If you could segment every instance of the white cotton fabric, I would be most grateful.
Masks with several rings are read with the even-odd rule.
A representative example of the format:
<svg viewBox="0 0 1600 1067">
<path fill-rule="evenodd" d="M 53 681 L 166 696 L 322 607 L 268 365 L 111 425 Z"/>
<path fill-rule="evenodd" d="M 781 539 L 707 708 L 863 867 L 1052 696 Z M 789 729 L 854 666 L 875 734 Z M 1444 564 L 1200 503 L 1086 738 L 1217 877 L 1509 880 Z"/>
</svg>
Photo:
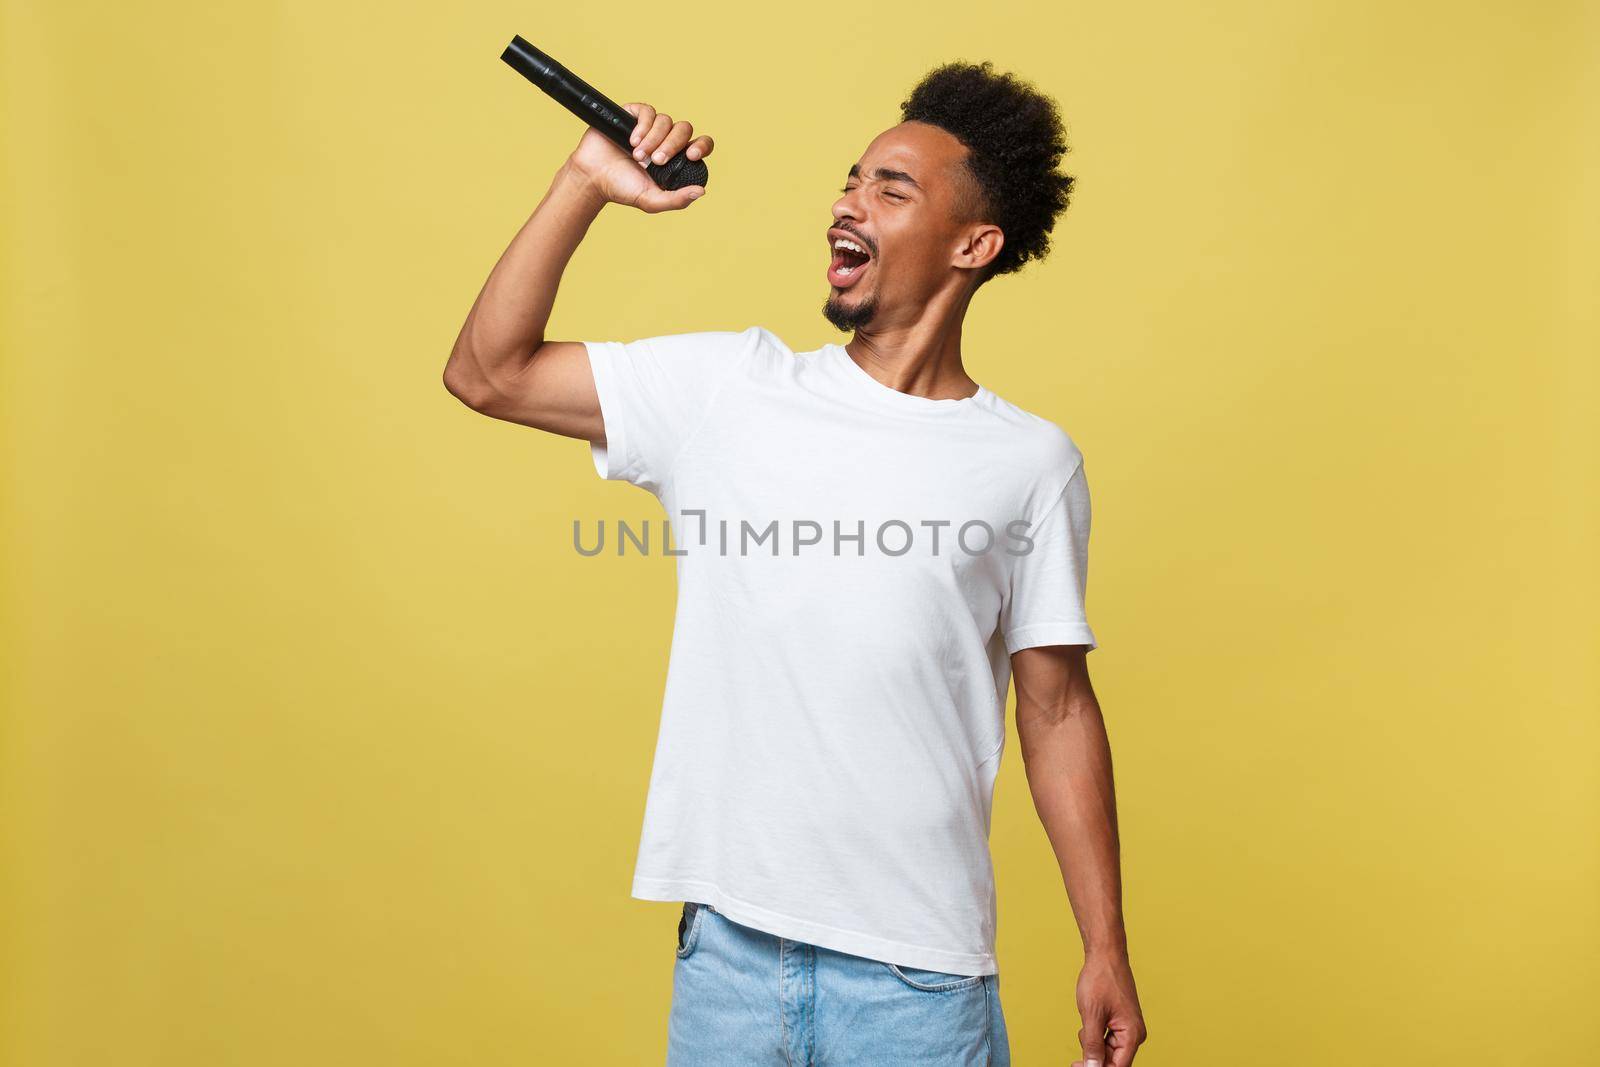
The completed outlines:
<svg viewBox="0 0 1600 1067">
<path fill-rule="evenodd" d="M 1032 645 L 1097 645 L 1084 611 L 1091 504 L 1080 452 L 1064 430 L 982 388 L 969 399 L 932 400 L 897 391 L 875 380 L 838 344 L 796 354 L 769 330 L 753 328 L 586 344 L 602 411 L 607 443 L 590 447 L 600 477 L 631 482 L 659 497 L 670 523 L 678 584 L 675 630 L 632 890 L 640 900 L 708 902 L 729 918 L 772 934 L 892 963 L 965 975 L 995 973 L 996 898 L 988 841 L 995 778 L 1004 747 L 1010 653 Z M 993 548 L 983 552 L 983 526 L 994 530 Z"/>
</svg>

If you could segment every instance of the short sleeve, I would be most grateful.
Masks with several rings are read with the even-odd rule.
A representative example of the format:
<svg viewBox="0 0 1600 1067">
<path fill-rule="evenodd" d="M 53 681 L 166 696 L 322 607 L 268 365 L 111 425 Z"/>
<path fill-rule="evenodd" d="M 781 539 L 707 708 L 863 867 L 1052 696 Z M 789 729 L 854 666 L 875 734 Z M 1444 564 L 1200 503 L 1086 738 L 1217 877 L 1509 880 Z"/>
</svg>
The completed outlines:
<svg viewBox="0 0 1600 1067">
<path fill-rule="evenodd" d="M 759 339 L 759 327 L 740 332 L 722 331 L 668 335 L 625 342 L 585 342 L 602 414 L 606 443 L 590 445 L 594 467 L 601 478 L 628 481 L 658 495 L 679 453 L 703 421 L 722 386 L 741 359 Z"/>
<path fill-rule="evenodd" d="M 1098 644 L 1087 620 L 1085 603 L 1091 511 L 1086 475 L 1080 458 L 1069 480 L 1049 508 L 1028 531 L 1032 547 L 1014 558 L 1008 596 L 1002 610 L 1001 626 L 1008 654 L 1025 648 L 1048 645 L 1086 645 L 1092 651 Z"/>
</svg>

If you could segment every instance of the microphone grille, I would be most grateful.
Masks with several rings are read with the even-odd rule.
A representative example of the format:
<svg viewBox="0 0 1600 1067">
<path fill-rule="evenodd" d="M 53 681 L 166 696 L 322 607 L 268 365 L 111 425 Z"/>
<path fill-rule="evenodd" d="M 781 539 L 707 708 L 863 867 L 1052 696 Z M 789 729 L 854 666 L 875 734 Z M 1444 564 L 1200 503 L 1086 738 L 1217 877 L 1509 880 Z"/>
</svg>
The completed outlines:
<svg viewBox="0 0 1600 1067">
<path fill-rule="evenodd" d="M 651 164 L 646 171 L 661 189 L 671 191 L 693 185 L 705 187 L 708 179 L 708 168 L 704 160 L 690 160 L 683 153 L 679 153 L 664 164 Z"/>
</svg>

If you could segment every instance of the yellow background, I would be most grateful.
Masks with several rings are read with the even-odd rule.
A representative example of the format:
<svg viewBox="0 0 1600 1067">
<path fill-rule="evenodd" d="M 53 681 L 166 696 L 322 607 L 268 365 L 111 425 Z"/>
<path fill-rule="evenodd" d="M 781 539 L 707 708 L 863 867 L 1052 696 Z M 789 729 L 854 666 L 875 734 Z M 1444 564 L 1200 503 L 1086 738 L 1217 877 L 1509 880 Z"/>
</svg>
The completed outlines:
<svg viewBox="0 0 1600 1067">
<path fill-rule="evenodd" d="M 674 5 L 68 4 L 4 0 L 4 427 L 3 1060 L 9 1066 L 650 1064 L 662 1055 L 678 906 L 628 898 L 670 633 L 672 560 L 577 556 L 571 519 L 659 517 L 646 493 L 596 478 L 584 444 L 475 416 L 444 392 L 439 373 L 472 297 L 581 131 L 497 58 L 519 31 L 619 100 L 647 99 L 718 137 L 708 198 L 667 218 L 608 209 L 570 269 L 550 336 L 596 340 L 764 324 L 802 350 L 839 337 L 823 321 L 823 229 L 843 174 L 925 68 L 947 58 L 989 58 L 1036 81 L 1065 111 L 1079 186 L 1048 260 L 982 291 L 965 336 L 969 371 L 996 392 L 1061 423 L 1084 450 L 1095 501 L 1089 609 L 1102 646 L 1090 660 L 1115 747 L 1133 961 L 1152 1034 L 1142 1065 L 1588 1063 L 1600 1046 L 1600 840 L 1595 293 L 1600 292 L 1600 19 L 1593 3 L 932 4 L 772 9 L 720 2 Z M 1003 993 L 1018 1065 L 1067 1063 L 1075 1044 L 1076 928 L 1023 779 L 1013 726 L 994 813 Z"/>
</svg>

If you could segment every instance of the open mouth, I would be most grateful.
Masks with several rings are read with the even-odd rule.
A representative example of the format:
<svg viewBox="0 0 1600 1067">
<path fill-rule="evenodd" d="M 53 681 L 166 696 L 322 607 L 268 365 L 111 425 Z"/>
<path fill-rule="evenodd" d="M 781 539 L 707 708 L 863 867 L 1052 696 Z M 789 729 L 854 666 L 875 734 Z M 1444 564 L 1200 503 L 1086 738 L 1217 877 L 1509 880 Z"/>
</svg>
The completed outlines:
<svg viewBox="0 0 1600 1067">
<path fill-rule="evenodd" d="M 852 238 L 833 230 L 829 236 L 831 248 L 831 257 L 827 275 L 831 284 L 839 288 L 848 288 L 856 282 L 871 262 L 872 256 L 864 245 Z"/>
</svg>

